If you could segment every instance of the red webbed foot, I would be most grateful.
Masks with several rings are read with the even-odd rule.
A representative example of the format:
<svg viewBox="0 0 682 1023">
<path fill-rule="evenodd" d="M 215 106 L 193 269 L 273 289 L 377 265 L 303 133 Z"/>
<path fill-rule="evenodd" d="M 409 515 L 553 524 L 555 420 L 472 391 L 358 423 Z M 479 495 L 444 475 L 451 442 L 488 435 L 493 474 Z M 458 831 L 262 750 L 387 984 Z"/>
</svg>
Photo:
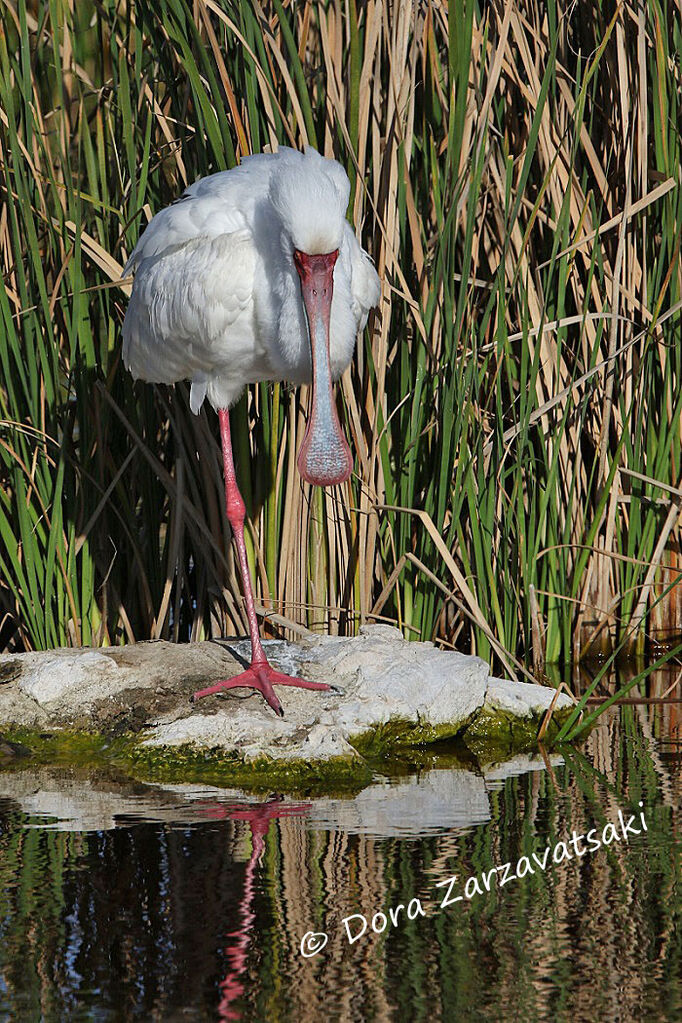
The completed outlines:
<svg viewBox="0 0 682 1023">
<path fill-rule="evenodd" d="M 280 702 L 273 689 L 273 685 L 284 685 L 311 690 L 330 691 L 331 687 L 327 684 L 307 681 L 298 677 L 288 675 L 273 668 L 267 660 L 252 662 L 251 666 L 243 672 L 231 678 L 217 683 L 194 693 L 191 699 L 192 703 L 203 697 L 219 692 L 237 688 L 249 688 L 259 691 L 270 707 L 282 718 L 284 713 Z"/>
</svg>

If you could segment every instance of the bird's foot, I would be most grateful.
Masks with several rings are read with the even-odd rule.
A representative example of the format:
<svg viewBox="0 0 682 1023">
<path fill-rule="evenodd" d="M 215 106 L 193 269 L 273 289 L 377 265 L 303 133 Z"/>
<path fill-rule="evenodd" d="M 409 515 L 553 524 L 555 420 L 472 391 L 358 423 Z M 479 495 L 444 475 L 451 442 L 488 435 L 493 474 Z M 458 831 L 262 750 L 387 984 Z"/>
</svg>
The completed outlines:
<svg viewBox="0 0 682 1023">
<path fill-rule="evenodd" d="M 281 704 L 274 692 L 273 685 L 286 685 L 311 690 L 330 691 L 331 687 L 324 683 L 311 682 L 294 676 L 290 676 L 276 670 L 266 661 L 254 661 L 248 669 L 238 675 L 198 691 L 192 695 L 191 702 L 215 693 L 236 688 L 249 688 L 258 690 L 269 705 L 280 717 L 285 716 Z"/>
</svg>

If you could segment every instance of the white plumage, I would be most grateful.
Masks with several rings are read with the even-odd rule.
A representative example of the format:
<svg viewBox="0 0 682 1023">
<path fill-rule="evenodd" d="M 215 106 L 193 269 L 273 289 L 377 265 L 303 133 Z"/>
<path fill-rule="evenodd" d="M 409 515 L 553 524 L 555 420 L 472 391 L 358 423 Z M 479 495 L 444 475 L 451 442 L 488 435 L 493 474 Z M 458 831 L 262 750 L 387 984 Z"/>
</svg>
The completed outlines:
<svg viewBox="0 0 682 1023">
<path fill-rule="evenodd" d="M 329 329 L 329 363 L 332 379 L 337 379 L 351 361 L 357 332 L 364 327 L 370 309 L 378 303 L 381 289 L 376 271 L 345 218 L 351 184 L 341 165 L 308 147 L 303 154 L 290 149 L 245 158 L 239 167 L 201 179 L 187 189 L 180 200 L 158 213 L 148 225 L 126 265 L 125 274 L 135 270 L 133 289 L 123 328 L 123 361 L 135 377 L 154 382 L 191 381 L 191 409 L 197 414 L 206 396 L 215 409 L 227 409 L 235 403 L 246 384 L 262 380 L 285 379 L 300 384 L 311 380 L 311 349 L 299 276 L 293 262 L 294 249 L 312 255 L 339 251 L 334 270 Z"/>
</svg>

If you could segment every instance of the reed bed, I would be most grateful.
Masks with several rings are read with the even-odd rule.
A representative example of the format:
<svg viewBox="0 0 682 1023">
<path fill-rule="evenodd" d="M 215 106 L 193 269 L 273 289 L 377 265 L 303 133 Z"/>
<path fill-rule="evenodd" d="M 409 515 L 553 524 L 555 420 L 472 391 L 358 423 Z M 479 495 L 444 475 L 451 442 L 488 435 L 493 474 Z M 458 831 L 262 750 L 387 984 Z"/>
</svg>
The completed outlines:
<svg viewBox="0 0 682 1023">
<path fill-rule="evenodd" d="M 166 638 L 192 640 L 245 631 L 245 617 L 223 512 L 217 427 L 213 413 L 190 414 L 186 389 L 133 384 L 121 364 L 121 325 L 131 284 L 120 279 L 127 256 L 150 217 L 197 177 L 235 165 L 243 155 L 270 147 L 311 144 L 345 164 L 353 186 L 349 212 L 384 281 L 383 296 L 340 388 L 344 422 L 357 458 L 352 481 L 332 491 L 312 490 L 298 478 L 294 457 L 304 429 L 307 397 L 283 384 L 252 387 L 234 411 L 238 474 L 248 506 L 250 551 L 260 604 L 272 635 L 312 629 L 351 634 L 362 622 L 393 621 L 409 636 L 473 651 L 514 675 L 604 652 L 644 653 L 682 633 L 680 459 L 682 391 L 681 1 L 523 0 L 508 3 L 209 0 L 3 1 L 0 41 L 0 363 L 0 648 L 21 649 Z"/>
</svg>

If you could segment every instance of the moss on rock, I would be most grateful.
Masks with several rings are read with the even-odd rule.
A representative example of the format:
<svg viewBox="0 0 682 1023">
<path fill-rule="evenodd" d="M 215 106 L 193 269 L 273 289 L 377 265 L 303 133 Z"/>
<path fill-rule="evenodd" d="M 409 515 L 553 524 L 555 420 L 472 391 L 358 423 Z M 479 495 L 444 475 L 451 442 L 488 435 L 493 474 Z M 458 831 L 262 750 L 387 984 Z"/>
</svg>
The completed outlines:
<svg viewBox="0 0 682 1023">
<path fill-rule="evenodd" d="M 374 757 L 386 755 L 395 750 L 427 746 L 451 740 L 461 733 L 466 726 L 461 723 L 434 725 L 429 723 L 404 719 L 392 719 L 360 734 L 351 736 L 349 740 L 355 748 L 365 756 Z"/>
<path fill-rule="evenodd" d="M 136 744 L 130 747 L 129 762 L 135 776 L 149 780 L 172 782 L 202 782 L 211 784 L 235 786 L 256 792 L 270 791 L 274 788 L 300 794 L 335 793 L 358 792 L 372 781 L 374 773 L 363 757 L 338 757 L 325 760 L 304 760 L 263 757 L 247 760 L 220 747 L 204 748 L 188 745 L 169 747 L 155 747 Z"/>
<path fill-rule="evenodd" d="M 3 731 L 3 739 L 21 749 L 23 758 L 27 756 L 37 763 L 88 766 L 94 770 L 113 764 L 132 778 L 147 781 L 228 785 L 262 793 L 276 789 L 308 794 L 354 793 L 361 790 L 374 778 L 374 771 L 360 755 L 353 758 L 340 757 L 327 760 L 288 760 L 263 757 L 248 761 L 220 747 L 200 748 L 189 745 L 166 747 L 144 746 L 137 735 L 130 733 L 114 737 L 92 732 L 79 732 L 68 730 L 41 731 L 20 728 Z"/>
<path fill-rule="evenodd" d="M 436 725 L 405 719 L 393 719 L 350 737 L 352 753 L 321 759 L 260 755 L 248 757 L 224 747 L 185 743 L 174 745 L 152 745 L 144 741 L 144 732 L 112 730 L 105 732 L 68 729 L 39 730 L 17 727 L 5 730 L 2 736 L 10 753 L 13 746 L 39 763 L 87 766 L 92 770 L 114 766 L 130 777 L 144 781 L 211 784 L 237 787 L 258 793 L 277 790 L 306 795 L 358 793 L 377 775 L 409 770 L 415 758 L 428 759 L 430 766 L 450 756 L 463 763 L 487 762 L 537 748 L 537 736 L 543 715 L 523 717 L 485 704 L 465 722 Z M 550 746 L 570 710 L 555 711 L 545 739 Z M 12 770 L 13 756 L 0 757 L 2 768 Z"/>
<path fill-rule="evenodd" d="M 462 733 L 462 740 L 475 756 L 486 761 L 494 759 L 500 754 L 508 754 L 531 751 L 538 747 L 538 734 L 543 718 L 542 714 L 523 718 L 499 709 L 492 710 L 485 704 Z M 563 708 L 554 712 L 544 737 L 544 745 L 551 746 L 560 728 L 570 713 L 569 709 Z"/>
</svg>

